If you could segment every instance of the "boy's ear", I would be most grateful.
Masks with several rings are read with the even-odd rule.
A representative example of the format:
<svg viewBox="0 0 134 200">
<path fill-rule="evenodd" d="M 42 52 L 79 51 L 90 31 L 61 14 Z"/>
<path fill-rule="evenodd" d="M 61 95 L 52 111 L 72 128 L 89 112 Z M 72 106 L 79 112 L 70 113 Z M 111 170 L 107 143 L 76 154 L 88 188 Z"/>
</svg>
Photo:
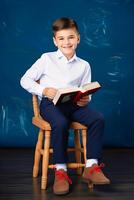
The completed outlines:
<svg viewBox="0 0 134 200">
<path fill-rule="evenodd" d="M 53 41 L 56 47 L 57 47 L 57 43 L 56 42 L 55 37 L 53 37 Z"/>
<path fill-rule="evenodd" d="M 80 33 L 78 36 L 78 45 L 80 42 Z"/>
</svg>

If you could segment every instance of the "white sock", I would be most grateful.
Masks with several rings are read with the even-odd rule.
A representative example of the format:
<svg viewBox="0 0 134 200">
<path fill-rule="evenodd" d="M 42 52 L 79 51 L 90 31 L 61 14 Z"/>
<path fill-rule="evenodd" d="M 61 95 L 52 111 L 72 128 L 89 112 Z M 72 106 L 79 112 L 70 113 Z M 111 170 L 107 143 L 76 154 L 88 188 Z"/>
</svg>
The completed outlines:
<svg viewBox="0 0 134 200">
<path fill-rule="evenodd" d="M 86 167 L 90 167 L 94 164 L 98 164 L 98 160 L 96 159 L 87 159 L 86 163 Z"/>
<path fill-rule="evenodd" d="M 66 171 L 67 171 L 67 167 L 65 163 L 61 163 L 63 164 L 56 164 L 56 170 L 63 169 Z"/>
</svg>

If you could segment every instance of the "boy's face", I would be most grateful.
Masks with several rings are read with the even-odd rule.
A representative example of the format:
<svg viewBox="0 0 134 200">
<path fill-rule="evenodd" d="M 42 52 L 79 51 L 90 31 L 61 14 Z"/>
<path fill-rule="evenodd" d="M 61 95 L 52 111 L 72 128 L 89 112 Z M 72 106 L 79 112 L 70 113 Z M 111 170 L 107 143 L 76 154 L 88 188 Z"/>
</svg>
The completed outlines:
<svg viewBox="0 0 134 200">
<path fill-rule="evenodd" d="M 80 41 L 80 36 L 77 31 L 73 28 L 69 28 L 71 29 L 64 29 L 56 32 L 55 37 L 53 37 L 53 39 L 54 43 L 67 58 L 68 59 L 72 58 L 75 52 L 75 50 L 77 47 L 77 45 Z"/>
</svg>

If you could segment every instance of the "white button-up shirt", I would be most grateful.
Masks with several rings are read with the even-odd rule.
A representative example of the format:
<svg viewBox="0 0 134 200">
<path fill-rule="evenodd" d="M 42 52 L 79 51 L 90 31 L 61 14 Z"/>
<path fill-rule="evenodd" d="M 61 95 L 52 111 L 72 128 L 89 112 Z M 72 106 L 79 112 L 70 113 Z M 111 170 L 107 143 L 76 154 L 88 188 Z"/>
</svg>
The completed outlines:
<svg viewBox="0 0 134 200">
<path fill-rule="evenodd" d="M 28 69 L 21 79 L 20 84 L 21 82 L 21 86 L 29 92 L 38 95 L 41 99 L 44 88 L 48 87 L 52 87 L 58 89 L 58 88 L 77 87 L 81 86 L 84 84 L 91 82 L 91 69 L 89 63 L 82 59 L 76 56 L 76 54 L 69 60 L 64 56 L 60 50 L 58 50 L 54 52 L 45 53 Z M 40 79 L 40 83 L 35 82 Z"/>
</svg>

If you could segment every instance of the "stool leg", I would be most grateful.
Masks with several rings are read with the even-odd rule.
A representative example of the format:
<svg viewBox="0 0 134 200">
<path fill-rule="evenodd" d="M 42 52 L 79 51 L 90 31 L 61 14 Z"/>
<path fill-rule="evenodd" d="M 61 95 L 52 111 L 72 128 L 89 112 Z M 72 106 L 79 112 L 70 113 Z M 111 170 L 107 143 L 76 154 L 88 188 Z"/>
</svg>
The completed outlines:
<svg viewBox="0 0 134 200">
<path fill-rule="evenodd" d="M 86 165 L 86 130 L 83 129 L 82 132 L 82 141 L 83 147 L 84 159 Z"/>
<path fill-rule="evenodd" d="M 41 157 L 41 151 L 43 144 L 43 132 L 45 132 L 41 129 L 40 128 L 38 136 L 38 140 L 36 146 L 34 158 L 33 174 L 33 177 L 37 177 L 38 176 L 39 166 L 40 161 Z"/>
<path fill-rule="evenodd" d="M 81 150 L 80 135 L 79 130 L 74 130 L 74 138 L 75 148 L 75 152 L 76 162 L 78 163 L 82 163 L 81 158 Z M 77 174 L 80 175 L 82 174 L 82 168 L 77 168 Z"/>
<path fill-rule="evenodd" d="M 84 155 L 85 165 L 86 163 L 86 130 L 82 130 L 82 139 L 83 147 Z M 89 182 L 88 185 L 89 190 L 92 191 L 93 191 L 93 183 L 91 182 Z"/>
<path fill-rule="evenodd" d="M 42 176 L 41 185 L 41 189 L 46 189 L 47 185 L 47 176 L 48 172 L 49 158 L 50 141 L 50 131 L 45 131 L 45 141 L 43 154 L 42 169 Z"/>
<path fill-rule="evenodd" d="M 88 187 L 90 191 L 93 191 L 93 187 L 94 187 L 93 183 L 88 183 Z"/>
</svg>

